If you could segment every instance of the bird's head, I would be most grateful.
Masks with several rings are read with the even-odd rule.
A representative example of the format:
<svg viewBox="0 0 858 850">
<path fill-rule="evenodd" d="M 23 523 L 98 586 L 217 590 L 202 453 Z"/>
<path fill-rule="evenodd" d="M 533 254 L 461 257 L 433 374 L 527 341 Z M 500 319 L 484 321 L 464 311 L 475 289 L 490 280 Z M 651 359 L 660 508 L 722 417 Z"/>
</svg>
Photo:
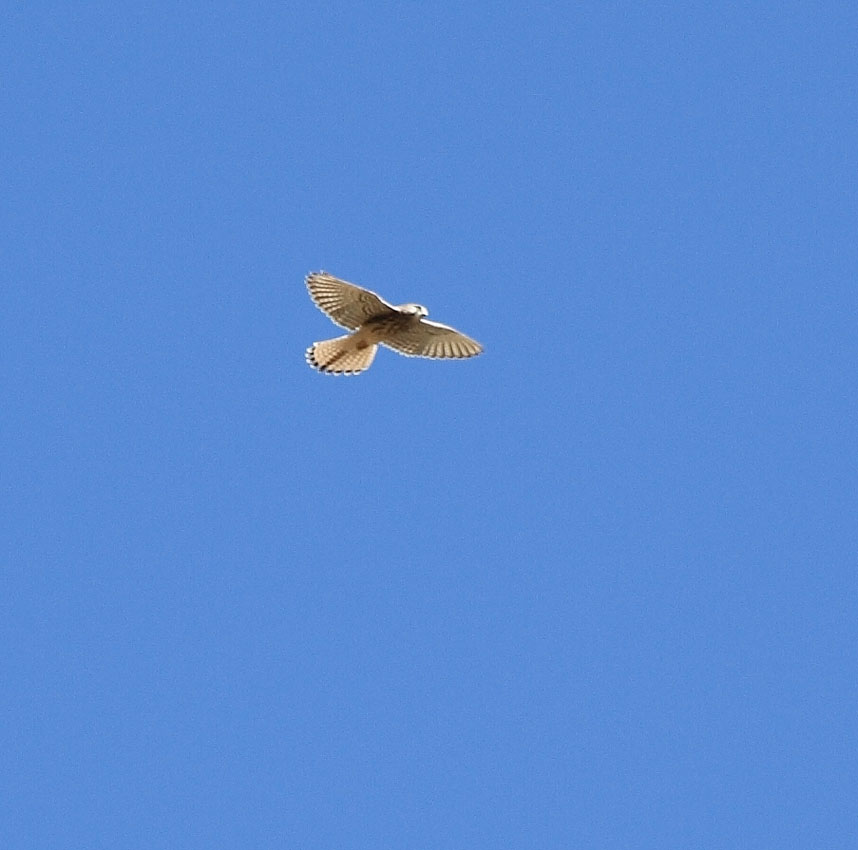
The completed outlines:
<svg viewBox="0 0 858 850">
<path fill-rule="evenodd" d="M 407 314 L 415 315 L 419 317 L 424 317 L 428 315 L 428 311 L 427 308 L 420 304 L 408 303 L 410 304 L 405 304 L 399 307 L 400 312 Z"/>
</svg>

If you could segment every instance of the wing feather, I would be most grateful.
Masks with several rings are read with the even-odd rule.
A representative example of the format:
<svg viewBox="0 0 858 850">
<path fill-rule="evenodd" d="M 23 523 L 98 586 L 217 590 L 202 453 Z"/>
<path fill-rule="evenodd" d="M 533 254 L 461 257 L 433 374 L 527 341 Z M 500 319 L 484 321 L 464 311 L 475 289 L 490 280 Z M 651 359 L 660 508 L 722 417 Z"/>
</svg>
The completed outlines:
<svg viewBox="0 0 858 850">
<path fill-rule="evenodd" d="M 421 318 L 419 322 L 397 329 L 381 340 L 381 344 L 407 356 L 435 358 L 466 358 L 476 356 L 483 351 L 482 345 L 451 327 Z"/>
<path fill-rule="evenodd" d="M 321 270 L 307 275 L 306 284 L 309 292 L 316 306 L 332 319 L 337 324 L 349 330 L 356 330 L 369 319 L 396 310 L 393 306 L 371 291 L 339 279 Z"/>
</svg>

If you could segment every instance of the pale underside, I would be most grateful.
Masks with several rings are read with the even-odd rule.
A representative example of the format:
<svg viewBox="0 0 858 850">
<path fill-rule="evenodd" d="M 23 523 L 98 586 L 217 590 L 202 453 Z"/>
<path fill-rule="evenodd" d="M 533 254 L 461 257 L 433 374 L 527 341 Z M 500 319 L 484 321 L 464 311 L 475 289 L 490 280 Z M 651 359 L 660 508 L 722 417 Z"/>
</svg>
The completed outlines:
<svg viewBox="0 0 858 850">
<path fill-rule="evenodd" d="M 356 374 L 371 365 L 376 346 L 380 344 L 406 356 L 437 358 L 466 358 L 475 356 L 483 350 L 480 344 L 451 327 L 428 320 L 416 310 L 424 310 L 416 305 L 393 306 L 375 293 L 322 272 L 309 274 L 306 283 L 314 303 L 337 324 L 355 333 L 348 336 L 316 343 L 307 350 L 307 361 L 316 369 L 335 374 Z"/>
</svg>

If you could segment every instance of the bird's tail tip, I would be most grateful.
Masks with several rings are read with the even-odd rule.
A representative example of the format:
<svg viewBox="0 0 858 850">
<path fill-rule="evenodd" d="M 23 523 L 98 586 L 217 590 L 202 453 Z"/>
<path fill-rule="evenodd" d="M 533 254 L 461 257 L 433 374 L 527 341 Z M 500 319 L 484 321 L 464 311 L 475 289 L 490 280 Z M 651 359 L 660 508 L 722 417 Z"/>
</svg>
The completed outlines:
<svg viewBox="0 0 858 850">
<path fill-rule="evenodd" d="M 377 349 L 376 345 L 355 343 L 351 334 L 342 337 L 316 342 L 306 350 L 305 359 L 310 366 L 318 371 L 328 374 L 354 375 L 366 370 L 372 363 Z"/>
</svg>

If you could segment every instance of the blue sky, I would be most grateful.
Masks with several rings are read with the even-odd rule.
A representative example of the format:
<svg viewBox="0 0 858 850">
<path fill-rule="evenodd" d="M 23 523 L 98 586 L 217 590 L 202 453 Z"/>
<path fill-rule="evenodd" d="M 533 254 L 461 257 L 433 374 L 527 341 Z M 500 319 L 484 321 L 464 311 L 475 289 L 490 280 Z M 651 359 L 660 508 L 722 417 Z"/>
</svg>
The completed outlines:
<svg viewBox="0 0 858 850">
<path fill-rule="evenodd" d="M 856 713 L 856 148 L 858 141 L 854 7 L 842 3 L 218 4 L 22 3 L 4 13 L 2 44 L 2 407 L 3 671 L 0 841 L 8 848 L 618 848 L 855 847 Z M 321 267 L 399 302 L 415 301 L 485 344 L 485 355 L 463 363 L 414 360 L 383 350 L 368 373 L 349 379 L 314 374 L 302 360 L 307 344 L 339 333 L 306 296 L 304 274 Z"/>
</svg>

